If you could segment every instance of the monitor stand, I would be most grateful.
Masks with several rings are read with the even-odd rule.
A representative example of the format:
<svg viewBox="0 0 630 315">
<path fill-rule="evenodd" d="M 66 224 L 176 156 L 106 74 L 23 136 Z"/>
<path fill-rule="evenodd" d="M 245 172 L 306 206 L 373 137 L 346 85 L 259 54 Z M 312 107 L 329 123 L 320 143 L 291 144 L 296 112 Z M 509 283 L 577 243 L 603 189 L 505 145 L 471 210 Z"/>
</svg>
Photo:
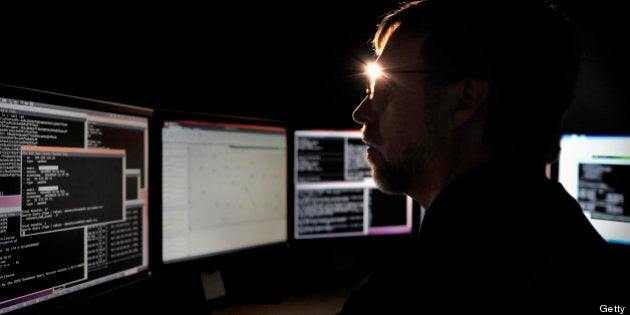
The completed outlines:
<svg viewBox="0 0 630 315">
<path fill-rule="evenodd" d="M 201 270 L 201 279 L 205 300 L 208 301 L 215 300 L 226 296 L 226 292 L 225 287 L 222 276 L 220 271 L 216 270 Z"/>
</svg>

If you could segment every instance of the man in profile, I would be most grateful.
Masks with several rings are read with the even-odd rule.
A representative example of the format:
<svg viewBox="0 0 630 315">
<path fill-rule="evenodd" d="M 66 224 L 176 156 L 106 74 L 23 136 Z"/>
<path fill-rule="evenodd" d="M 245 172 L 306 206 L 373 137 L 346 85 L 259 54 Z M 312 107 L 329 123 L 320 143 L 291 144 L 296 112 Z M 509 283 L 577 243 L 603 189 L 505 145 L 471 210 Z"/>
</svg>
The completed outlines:
<svg viewBox="0 0 630 315">
<path fill-rule="evenodd" d="M 545 165 L 555 160 L 559 151 L 559 128 L 563 114 L 571 103 L 579 69 L 580 53 L 573 30 L 566 17 L 557 7 L 535 0 L 422 0 L 402 4 L 383 18 L 374 36 L 373 45 L 377 58 L 369 73 L 370 80 L 366 97 L 353 112 L 353 119 L 362 125 L 364 142 L 368 145 L 367 157 L 374 178 L 381 191 L 410 196 L 426 210 L 417 240 L 386 266 L 370 275 L 349 297 L 340 314 L 420 314 L 424 311 L 503 313 L 599 313 L 601 304 L 620 304 L 625 296 L 611 287 L 611 278 L 601 274 L 609 264 L 607 243 L 593 228 L 576 201 L 558 184 L 545 176 Z"/>
</svg>

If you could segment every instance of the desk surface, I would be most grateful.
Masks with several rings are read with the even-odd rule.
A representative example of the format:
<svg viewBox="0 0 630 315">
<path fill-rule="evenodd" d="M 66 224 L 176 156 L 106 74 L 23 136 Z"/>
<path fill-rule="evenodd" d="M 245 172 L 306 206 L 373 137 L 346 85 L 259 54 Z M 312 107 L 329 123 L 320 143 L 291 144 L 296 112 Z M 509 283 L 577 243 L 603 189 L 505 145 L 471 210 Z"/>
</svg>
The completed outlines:
<svg viewBox="0 0 630 315">
<path fill-rule="evenodd" d="M 309 292 L 288 294 L 280 303 L 264 304 L 232 305 L 211 312 L 212 315 L 239 315 L 243 314 L 272 315 L 333 315 L 340 311 L 342 306 L 350 291 L 348 288 L 334 288 L 321 292 Z"/>
</svg>

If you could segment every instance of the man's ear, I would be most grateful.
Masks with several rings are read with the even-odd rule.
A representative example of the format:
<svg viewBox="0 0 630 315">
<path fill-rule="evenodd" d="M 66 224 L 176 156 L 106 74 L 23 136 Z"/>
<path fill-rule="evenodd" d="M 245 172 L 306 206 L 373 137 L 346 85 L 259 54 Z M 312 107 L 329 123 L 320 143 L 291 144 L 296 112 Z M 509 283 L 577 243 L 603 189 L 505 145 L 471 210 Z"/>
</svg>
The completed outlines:
<svg viewBox="0 0 630 315">
<path fill-rule="evenodd" d="M 459 101 L 456 106 L 453 107 L 450 114 L 452 125 L 456 128 L 466 124 L 475 116 L 478 111 L 485 103 L 489 94 L 489 84 L 487 80 L 479 79 L 466 79 L 460 82 L 461 93 Z"/>
</svg>

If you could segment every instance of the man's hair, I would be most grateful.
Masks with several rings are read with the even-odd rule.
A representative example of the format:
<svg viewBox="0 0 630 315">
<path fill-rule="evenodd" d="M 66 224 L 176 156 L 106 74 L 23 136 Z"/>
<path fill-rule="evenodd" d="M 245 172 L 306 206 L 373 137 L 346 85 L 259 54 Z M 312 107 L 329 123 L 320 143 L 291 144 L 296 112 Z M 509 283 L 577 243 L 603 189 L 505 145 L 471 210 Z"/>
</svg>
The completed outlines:
<svg viewBox="0 0 630 315">
<path fill-rule="evenodd" d="M 400 7 L 384 16 L 373 39 L 373 47 L 379 55 L 392 31 L 409 34 L 427 35 L 422 53 L 429 68 L 427 80 L 436 85 L 451 83 L 467 78 L 485 79 L 489 82 L 490 92 L 487 101 L 487 112 L 484 140 L 493 153 L 499 155 L 516 154 L 548 162 L 556 159 L 559 151 L 559 130 L 562 116 L 571 104 L 579 70 L 580 56 L 579 42 L 567 17 L 556 5 L 540 0 L 422 0 L 402 3 Z"/>
</svg>

